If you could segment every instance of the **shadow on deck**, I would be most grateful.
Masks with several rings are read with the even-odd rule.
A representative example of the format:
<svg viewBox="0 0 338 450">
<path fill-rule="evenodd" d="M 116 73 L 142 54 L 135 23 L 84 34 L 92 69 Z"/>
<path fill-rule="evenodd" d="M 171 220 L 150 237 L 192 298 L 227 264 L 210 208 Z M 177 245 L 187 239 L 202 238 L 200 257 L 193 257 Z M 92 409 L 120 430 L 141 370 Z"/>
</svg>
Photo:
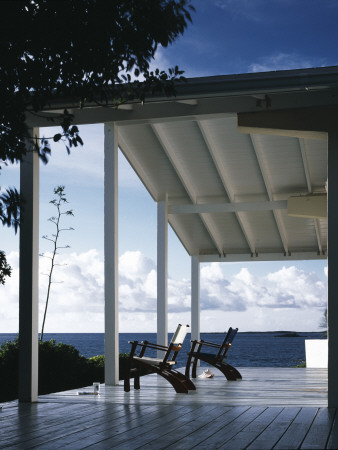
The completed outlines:
<svg viewBox="0 0 338 450">
<path fill-rule="evenodd" d="M 228 382 L 217 370 L 213 379 L 196 379 L 197 390 L 188 394 L 177 394 L 167 382 L 157 375 L 149 375 L 141 378 L 141 390 L 125 393 L 122 386 L 101 386 L 100 395 L 91 395 L 92 387 L 41 396 L 36 404 L 18 404 L 14 402 L 4 404 L 0 417 L 0 448 L 65 448 L 78 449 L 88 447 L 104 449 L 117 448 L 148 448 L 159 449 L 164 448 L 181 449 L 200 448 L 253 449 L 338 448 L 338 420 L 335 409 L 327 408 L 327 369 L 253 368 L 240 368 L 244 380 Z M 89 395 L 77 395 L 86 391 Z"/>
</svg>

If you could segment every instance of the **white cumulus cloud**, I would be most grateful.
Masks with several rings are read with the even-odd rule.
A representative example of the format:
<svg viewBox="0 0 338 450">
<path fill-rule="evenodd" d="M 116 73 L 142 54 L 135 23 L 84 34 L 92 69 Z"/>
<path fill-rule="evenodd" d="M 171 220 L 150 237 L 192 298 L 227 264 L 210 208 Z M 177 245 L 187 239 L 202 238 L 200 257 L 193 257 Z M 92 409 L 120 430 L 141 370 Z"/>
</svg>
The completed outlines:
<svg viewBox="0 0 338 450">
<path fill-rule="evenodd" d="M 220 262 L 201 266 L 201 322 L 203 331 L 224 331 L 230 320 L 232 326 L 240 326 L 242 331 L 260 329 L 264 330 L 279 329 L 289 329 L 294 320 L 294 329 L 311 331 L 318 328 L 321 316 L 327 301 L 327 285 L 313 272 L 308 272 L 294 266 L 281 268 L 262 276 L 256 274 L 253 265 L 250 270 L 243 265 L 234 275 L 225 277 L 224 272 L 225 267 Z M 66 253 L 58 256 L 49 303 L 45 332 L 104 332 L 104 267 L 102 255 L 96 249 L 81 253 Z M 119 318 L 121 331 L 156 331 L 157 291 L 157 280 L 156 263 L 138 251 L 127 251 L 119 257 Z M 18 332 L 18 265 L 19 261 L 17 251 L 7 254 L 9 262 L 13 268 L 13 274 L 0 289 L 0 308 L 1 332 Z M 191 291 L 190 280 L 184 278 L 179 280 L 168 277 L 168 297 L 169 325 L 170 329 L 176 328 L 177 323 L 190 323 Z M 43 315 L 46 296 L 48 276 L 40 275 L 40 324 Z M 49 258 L 40 258 L 40 272 L 47 274 L 49 269 Z"/>
<path fill-rule="evenodd" d="M 258 59 L 259 60 L 249 65 L 249 72 L 262 72 L 282 70 L 286 70 L 306 68 L 323 65 L 325 65 L 325 60 L 321 61 L 316 58 L 307 57 L 296 53 L 289 53 L 277 52 L 275 53 Z"/>
</svg>

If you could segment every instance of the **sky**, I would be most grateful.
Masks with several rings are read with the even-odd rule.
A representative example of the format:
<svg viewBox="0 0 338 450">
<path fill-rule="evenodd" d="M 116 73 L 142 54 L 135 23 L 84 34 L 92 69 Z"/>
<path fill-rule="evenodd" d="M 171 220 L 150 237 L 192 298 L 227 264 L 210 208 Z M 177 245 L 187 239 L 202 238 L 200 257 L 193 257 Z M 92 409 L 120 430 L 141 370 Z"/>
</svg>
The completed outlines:
<svg viewBox="0 0 338 450">
<path fill-rule="evenodd" d="M 338 2 L 334 0 L 194 0 L 193 22 L 186 31 L 171 47 L 158 49 L 153 67 L 164 69 L 176 65 L 185 71 L 185 77 L 196 77 L 338 65 L 338 53 L 336 47 L 338 39 Z M 71 247 L 61 250 L 58 256 L 44 332 L 104 332 L 103 219 L 103 125 L 80 126 L 80 134 L 86 145 L 74 150 L 69 157 L 62 143 L 52 145 L 52 157 L 46 166 L 41 165 L 40 178 L 40 252 L 48 255 L 51 249 L 43 235 L 51 236 L 54 231 L 48 218 L 55 215 L 55 208 L 49 202 L 54 198 L 53 189 L 59 185 L 64 185 L 67 199 L 75 216 L 63 217 L 63 226 L 75 230 L 62 232 L 60 243 Z M 240 331 L 269 331 L 274 330 L 319 331 L 327 301 L 327 261 L 294 261 L 289 263 L 270 262 L 201 264 L 201 332 L 224 331 L 230 326 L 238 327 Z M 119 160 L 119 324 L 121 332 L 156 332 L 156 232 L 157 211 L 155 203 L 120 152 Z M 173 232 L 169 227 L 168 293 L 169 297 L 169 331 L 176 329 L 177 323 L 190 323 L 190 258 Z M 0 285 L 0 333 L 18 333 L 18 237 L 12 229 L 2 228 L 0 232 L 0 248 L 5 251 L 14 272 L 4 286 Z M 49 258 L 40 257 L 40 330 L 46 296 Z M 0 176 L 0 186 L 19 186 L 19 166 L 13 165 L 3 169 Z M 55 129 L 40 129 L 40 136 L 53 136 Z"/>
</svg>

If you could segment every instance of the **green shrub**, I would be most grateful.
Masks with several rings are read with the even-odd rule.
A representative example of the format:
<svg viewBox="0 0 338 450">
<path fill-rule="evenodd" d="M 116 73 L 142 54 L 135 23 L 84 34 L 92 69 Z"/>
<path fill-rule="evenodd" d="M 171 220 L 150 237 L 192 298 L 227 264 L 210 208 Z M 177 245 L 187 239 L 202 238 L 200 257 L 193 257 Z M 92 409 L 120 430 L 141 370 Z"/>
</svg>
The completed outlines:
<svg viewBox="0 0 338 450">
<path fill-rule="evenodd" d="M 17 398 L 18 384 L 18 337 L 13 342 L 9 341 L 6 342 L 0 346 L 0 402 L 9 401 Z"/>
<path fill-rule="evenodd" d="M 104 382 L 104 369 L 105 359 L 103 355 L 87 358 L 81 356 L 76 348 L 70 345 L 61 343 L 56 344 L 55 340 L 39 342 L 39 385 L 38 390 L 40 395 L 45 394 L 78 388 L 91 385 L 95 381 Z M 9 401 L 18 398 L 18 365 L 19 341 L 18 338 L 13 341 L 8 341 L 0 346 L 0 402 Z M 120 354 L 120 365 L 119 378 L 123 380 L 127 368 L 128 362 L 129 354 Z M 149 373 L 144 370 L 141 374 Z"/>
<path fill-rule="evenodd" d="M 80 355 L 78 350 L 73 346 L 61 343 L 56 344 L 54 340 L 44 341 L 39 343 L 39 394 L 43 394 L 77 388 L 90 385 L 95 381 L 104 382 L 104 367 L 100 367 L 94 363 L 89 363 L 88 359 Z"/>
<path fill-rule="evenodd" d="M 301 361 L 294 367 L 299 368 L 306 368 L 306 361 Z"/>
</svg>

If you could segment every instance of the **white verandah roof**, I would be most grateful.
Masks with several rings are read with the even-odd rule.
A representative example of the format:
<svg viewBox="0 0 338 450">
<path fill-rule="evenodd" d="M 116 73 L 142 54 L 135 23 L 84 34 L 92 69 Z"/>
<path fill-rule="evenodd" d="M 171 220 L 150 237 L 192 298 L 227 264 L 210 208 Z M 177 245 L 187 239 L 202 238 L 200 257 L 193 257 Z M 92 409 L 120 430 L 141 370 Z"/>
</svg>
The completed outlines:
<svg viewBox="0 0 338 450">
<path fill-rule="evenodd" d="M 289 197 L 321 194 L 325 202 L 327 175 L 327 134 L 311 123 L 308 130 L 301 133 L 270 132 L 261 135 L 260 130 L 238 128 L 238 115 L 252 113 L 292 111 L 296 114 L 301 109 L 320 111 L 320 107 L 334 108 L 337 102 L 338 82 L 338 67 L 212 77 L 190 80 L 178 85 L 176 98 L 150 98 L 145 104 L 129 103 L 117 109 L 92 106 L 80 110 L 64 102 L 43 113 L 48 116 L 65 107 L 75 116 L 74 123 L 114 122 L 118 128 L 118 145 L 156 202 L 167 198 L 169 223 L 190 255 L 199 255 L 199 261 L 222 261 L 312 259 L 327 258 L 327 219 L 315 211 L 312 217 L 296 217 L 288 215 L 288 201 Z M 32 118 L 33 126 L 44 126 L 43 119 Z"/>
<path fill-rule="evenodd" d="M 122 126 L 119 130 L 119 145 L 153 197 L 158 201 L 167 194 L 168 202 L 169 222 L 189 254 L 200 255 L 200 261 L 225 260 L 281 259 L 295 257 L 302 259 L 322 257 L 326 254 L 327 219 L 290 217 L 287 213 L 287 201 L 290 196 L 303 195 L 311 193 L 325 193 L 325 185 L 327 178 L 327 145 L 325 141 L 253 134 L 242 134 L 238 132 L 236 115 L 225 113 L 213 118 L 202 117 Z"/>
</svg>

